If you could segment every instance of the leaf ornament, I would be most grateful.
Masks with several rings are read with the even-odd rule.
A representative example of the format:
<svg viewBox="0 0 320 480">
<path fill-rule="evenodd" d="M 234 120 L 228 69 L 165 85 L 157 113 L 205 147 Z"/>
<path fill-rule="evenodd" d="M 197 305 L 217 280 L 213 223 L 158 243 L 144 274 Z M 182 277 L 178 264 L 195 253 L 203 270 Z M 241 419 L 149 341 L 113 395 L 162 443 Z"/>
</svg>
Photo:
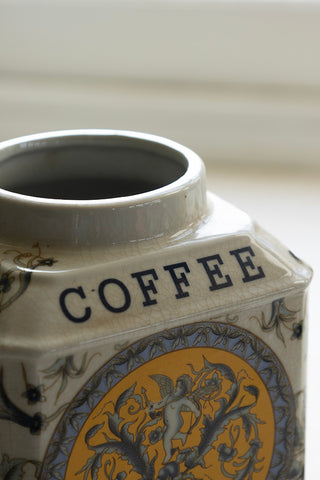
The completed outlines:
<svg viewBox="0 0 320 480">
<path fill-rule="evenodd" d="M 9 398 L 6 393 L 3 383 L 3 369 L 1 366 L 0 371 L 0 419 L 11 421 L 21 426 L 29 429 L 31 434 L 39 434 L 45 425 L 45 418 L 41 413 L 37 413 L 32 416 L 29 415 L 16 406 Z"/>
<path fill-rule="evenodd" d="M 57 394 L 56 402 L 66 389 L 68 384 L 68 380 L 81 377 L 86 371 L 91 361 L 95 355 L 93 355 L 87 362 L 87 353 L 85 353 L 82 358 L 81 364 L 78 368 L 75 364 L 74 359 L 72 355 L 60 358 L 57 360 L 50 366 L 41 372 L 46 374 L 44 378 L 47 379 L 53 379 L 53 382 L 45 389 L 47 390 L 55 385 L 60 379 L 60 385 Z"/>
<path fill-rule="evenodd" d="M 251 319 L 254 319 L 258 321 L 261 327 L 264 332 L 271 332 L 275 331 L 277 336 L 282 342 L 285 346 L 285 340 L 283 332 L 284 328 L 289 330 L 292 334 L 292 338 L 300 338 L 300 335 L 294 334 L 298 329 L 296 323 L 292 324 L 296 319 L 296 315 L 298 311 L 288 309 L 284 301 L 284 298 L 281 298 L 272 302 L 270 319 L 267 322 L 263 311 L 260 318 L 256 316 L 252 316 Z"/>
<path fill-rule="evenodd" d="M 30 284 L 33 272 L 40 267 L 52 267 L 56 260 L 53 258 L 45 258 L 41 256 L 41 250 L 39 244 L 37 244 L 32 247 L 36 249 L 36 252 L 26 252 L 22 253 L 16 250 L 8 250 L 3 253 L 6 255 L 15 254 L 13 261 L 15 268 L 12 268 L 3 272 L 0 277 L 0 313 L 7 308 L 25 292 Z M 14 289 L 15 285 L 17 288 Z"/>
<path fill-rule="evenodd" d="M 33 460 L 29 460 L 21 458 L 14 458 L 10 459 L 8 455 L 3 455 L 2 460 L 0 464 L 0 480 L 22 480 L 24 475 L 24 466 L 29 463 L 34 465 L 35 469 L 35 476 L 38 477 L 39 472 L 41 463 Z"/>
</svg>

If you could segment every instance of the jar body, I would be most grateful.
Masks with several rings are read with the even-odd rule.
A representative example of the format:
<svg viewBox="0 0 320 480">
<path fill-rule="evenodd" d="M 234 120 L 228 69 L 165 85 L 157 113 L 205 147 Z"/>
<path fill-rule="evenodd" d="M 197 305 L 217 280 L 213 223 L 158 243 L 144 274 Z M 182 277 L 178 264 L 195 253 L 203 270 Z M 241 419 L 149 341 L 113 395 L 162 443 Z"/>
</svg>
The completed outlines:
<svg viewBox="0 0 320 480">
<path fill-rule="evenodd" d="M 6 238 L 1 247 L 1 312 L 2 332 L 0 359 L 0 443 L 2 478 L 49 479 L 64 479 L 202 479 L 251 478 L 255 480 L 302 478 L 303 467 L 305 364 L 305 314 L 306 290 L 311 278 L 310 269 L 250 220 L 247 215 L 209 193 L 199 216 L 161 235 L 145 232 L 146 221 L 141 228 L 139 202 L 123 208 L 139 210 L 132 224 L 145 237 L 96 245 L 75 245 L 46 241 L 27 244 L 20 239 L 11 245 Z M 183 186 L 184 197 L 188 196 L 188 187 Z"/>
</svg>

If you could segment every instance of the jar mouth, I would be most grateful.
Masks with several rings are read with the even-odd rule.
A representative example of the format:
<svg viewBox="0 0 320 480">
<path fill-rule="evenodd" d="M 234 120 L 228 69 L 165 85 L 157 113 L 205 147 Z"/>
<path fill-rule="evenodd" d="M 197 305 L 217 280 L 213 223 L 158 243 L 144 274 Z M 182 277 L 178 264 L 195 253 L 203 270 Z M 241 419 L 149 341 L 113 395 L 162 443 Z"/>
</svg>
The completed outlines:
<svg viewBox="0 0 320 480">
<path fill-rule="evenodd" d="M 135 132 L 107 130 L 72 130 L 37 134 L 10 140 L 0 143 L 0 215 L 3 227 L 0 233 L 0 240 L 8 242 L 15 238 L 35 242 L 50 241 L 68 245 L 101 245 L 144 240 L 187 230 L 203 215 L 206 207 L 205 172 L 202 161 L 194 152 L 179 144 L 161 137 Z"/>
<path fill-rule="evenodd" d="M 145 194 L 168 186 L 181 179 L 187 172 L 190 165 L 185 152 L 171 146 L 175 143 L 167 141 L 159 143 L 159 137 L 125 132 L 87 130 L 85 131 L 71 131 L 55 132 L 30 136 L 3 143 L 5 155 L 0 156 L 0 189 L 19 195 L 56 201 L 102 201 Z"/>
</svg>

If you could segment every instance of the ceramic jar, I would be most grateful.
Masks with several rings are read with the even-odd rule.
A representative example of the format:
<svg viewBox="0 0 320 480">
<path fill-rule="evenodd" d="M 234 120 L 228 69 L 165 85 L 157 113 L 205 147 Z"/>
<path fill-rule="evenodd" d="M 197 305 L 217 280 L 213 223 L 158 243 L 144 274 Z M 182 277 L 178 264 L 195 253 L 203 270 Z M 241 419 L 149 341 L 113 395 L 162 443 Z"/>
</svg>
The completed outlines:
<svg viewBox="0 0 320 480">
<path fill-rule="evenodd" d="M 245 213 L 206 191 L 204 167 L 199 157 L 187 148 L 165 139 L 137 133 L 93 130 L 41 134 L 3 142 L 0 155 L 0 331 L 0 479 L 5 480 L 227 480 L 282 480 L 303 478 L 305 359 L 305 299 L 312 272 L 303 262 L 254 223 Z"/>
</svg>

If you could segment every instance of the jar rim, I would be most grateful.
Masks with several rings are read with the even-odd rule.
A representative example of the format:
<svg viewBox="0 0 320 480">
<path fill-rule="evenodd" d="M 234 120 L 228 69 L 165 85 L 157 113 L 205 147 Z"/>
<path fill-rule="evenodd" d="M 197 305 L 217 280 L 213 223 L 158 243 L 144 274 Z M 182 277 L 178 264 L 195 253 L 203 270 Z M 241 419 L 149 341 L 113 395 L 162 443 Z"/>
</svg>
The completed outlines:
<svg viewBox="0 0 320 480">
<path fill-rule="evenodd" d="M 174 181 L 160 187 L 145 192 L 108 198 L 90 199 L 74 199 L 50 198 L 34 195 L 23 194 L 0 186 L 0 197 L 7 197 L 18 202 L 22 201 L 25 205 L 35 203 L 58 207 L 72 207 L 85 208 L 89 206 L 110 206 L 115 207 L 129 205 L 133 203 L 152 201 L 163 193 L 173 192 L 180 189 L 196 179 L 203 169 L 203 162 L 196 153 L 184 146 L 176 142 L 163 137 L 144 133 L 122 130 L 86 129 L 66 130 L 47 132 L 24 136 L 0 142 L 0 172 L 1 170 L 1 163 L 17 155 L 21 156 L 31 152 L 43 149 L 49 150 L 58 146 L 61 148 L 66 147 L 73 141 L 77 141 L 84 145 L 92 145 L 95 140 L 109 140 L 104 145 L 107 149 L 111 144 L 143 148 L 150 151 L 159 151 L 163 153 L 173 152 L 180 155 L 186 162 L 185 172 Z"/>
<path fill-rule="evenodd" d="M 10 241 L 13 237 L 34 242 L 49 241 L 72 245 L 92 245 L 138 241 L 162 236 L 190 229 L 191 225 L 199 221 L 206 209 L 205 169 L 201 158 L 191 150 L 171 140 L 150 134 L 120 130 L 90 130 L 67 130 L 35 134 L 6 141 L 0 143 L 0 173 L 3 164 L 10 165 L 10 159 L 46 149 L 71 145 L 76 141 L 82 145 L 93 146 L 124 146 L 129 149 L 138 147 L 143 151 L 169 158 L 183 166 L 184 172 L 173 181 L 158 188 L 132 195 L 110 198 L 84 200 L 48 198 L 27 195 L 0 188 L 0 215 L 2 219 L 3 228 L 0 234 L 0 241 Z M 15 171 L 14 167 L 11 173 L 14 177 Z M 18 165 L 16 171 L 19 176 Z"/>
</svg>

